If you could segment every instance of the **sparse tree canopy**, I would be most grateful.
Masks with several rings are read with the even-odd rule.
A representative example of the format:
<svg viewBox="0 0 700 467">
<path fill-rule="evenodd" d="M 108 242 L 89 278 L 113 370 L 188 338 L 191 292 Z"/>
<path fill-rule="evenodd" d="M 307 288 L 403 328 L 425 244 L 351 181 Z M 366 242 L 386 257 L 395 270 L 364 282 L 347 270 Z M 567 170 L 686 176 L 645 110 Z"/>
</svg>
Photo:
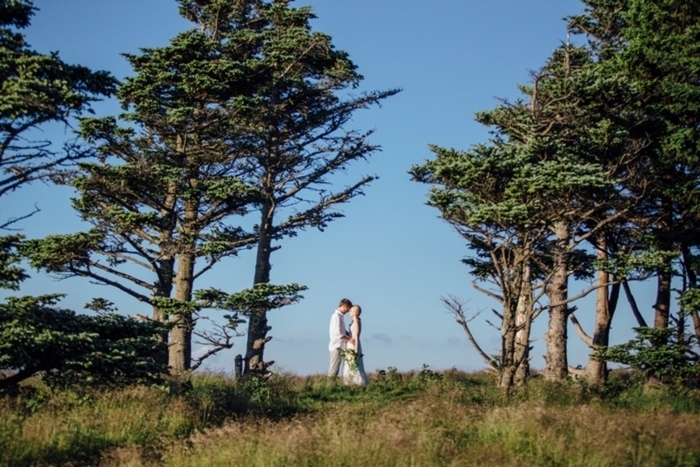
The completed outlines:
<svg viewBox="0 0 700 467">
<path fill-rule="evenodd" d="M 62 167 L 86 155 L 79 147 L 68 145 L 63 155 L 52 149 L 52 142 L 39 139 L 35 130 L 44 124 L 55 122 L 67 123 L 82 112 L 90 109 L 90 104 L 103 96 L 109 96 L 115 91 L 116 80 L 104 71 L 94 72 L 83 66 L 67 64 L 60 59 L 57 53 L 43 54 L 31 50 L 20 31 L 29 25 L 34 10 L 31 0 L 1 0 L 0 8 L 0 198 L 24 184 L 56 173 Z M 13 224 L 19 219 L 7 219 L 0 222 L 0 228 Z"/>
</svg>

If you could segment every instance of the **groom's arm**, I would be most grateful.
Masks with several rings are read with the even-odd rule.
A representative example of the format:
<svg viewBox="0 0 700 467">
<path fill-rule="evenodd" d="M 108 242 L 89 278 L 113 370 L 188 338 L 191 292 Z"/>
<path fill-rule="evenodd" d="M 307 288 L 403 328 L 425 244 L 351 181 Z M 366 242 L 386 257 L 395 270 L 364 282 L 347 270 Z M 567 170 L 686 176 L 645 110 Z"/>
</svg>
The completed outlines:
<svg viewBox="0 0 700 467">
<path fill-rule="evenodd" d="M 349 332 L 346 330 L 344 330 L 344 326 L 342 326 L 341 319 L 338 319 L 338 333 L 342 341 L 348 341 L 349 339 Z"/>
<path fill-rule="evenodd" d="M 332 339 L 339 339 L 342 341 L 348 341 L 347 331 L 343 332 L 343 328 L 340 317 L 334 314 L 332 317 L 331 328 L 333 330 L 333 334 Z"/>
<path fill-rule="evenodd" d="M 345 327 L 341 321 L 342 318 L 338 318 L 338 333 L 340 337 L 341 341 L 347 342 L 349 339 L 350 334 L 349 333 L 345 328 Z"/>
</svg>

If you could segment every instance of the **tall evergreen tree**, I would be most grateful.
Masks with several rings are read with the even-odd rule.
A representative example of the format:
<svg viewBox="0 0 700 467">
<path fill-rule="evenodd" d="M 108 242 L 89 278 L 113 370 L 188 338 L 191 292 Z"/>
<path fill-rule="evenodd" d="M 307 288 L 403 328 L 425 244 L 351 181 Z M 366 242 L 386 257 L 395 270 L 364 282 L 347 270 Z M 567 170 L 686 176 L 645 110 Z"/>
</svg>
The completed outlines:
<svg viewBox="0 0 700 467">
<path fill-rule="evenodd" d="M 222 37 L 231 38 L 258 34 L 255 54 L 250 66 L 257 71 L 254 91 L 249 95 L 241 96 L 229 114 L 237 126 L 236 131 L 246 143 L 246 181 L 260 194 L 255 204 L 258 220 L 255 230 L 257 236 L 255 269 L 253 283 L 257 285 L 270 283 L 271 255 L 280 246 L 274 242 L 308 228 L 324 229 L 330 221 L 343 216 L 334 208 L 362 193 L 362 189 L 376 177 L 367 175 L 350 186 L 333 191 L 330 176 L 345 169 L 353 162 L 365 159 L 379 149 L 367 141 L 371 133 L 347 129 L 346 125 L 357 110 L 368 108 L 395 94 L 398 90 L 365 93 L 355 96 L 350 92 L 360 84 L 362 78 L 346 52 L 335 50 L 328 35 L 311 30 L 310 21 L 315 17 L 309 7 L 291 8 L 289 0 L 275 0 L 270 2 L 253 1 L 241 2 L 238 7 L 247 9 L 246 26 L 216 26 Z M 264 362 L 264 345 L 269 341 L 266 309 L 262 309 L 249 316 L 245 371 L 263 375 L 273 362 Z M 187 3 L 192 18 L 222 18 L 220 2 L 191 1 Z"/>
<path fill-rule="evenodd" d="M 586 0 L 586 13 L 570 18 L 570 26 L 573 32 L 585 35 L 598 61 L 623 78 L 636 90 L 637 98 L 619 109 L 635 123 L 629 129 L 637 135 L 637 140 L 645 139 L 646 177 L 635 184 L 627 183 L 625 188 L 631 193 L 647 193 L 647 202 L 639 207 L 633 219 L 638 228 L 629 234 L 647 242 L 646 249 L 653 253 L 641 266 L 654 272 L 658 280 L 653 327 L 664 328 L 668 326 L 672 299 L 672 279 L 683 254 L 690 265 L 688 252 L 698 247 L 698 179 L 700 175 L 700 128 L 700 6 L 696 2 L 651 0 L 614 1 Z M 693 284 L 692 267 L 683 267 L 687 284 Z M 696 308 L 692 313 L 696 326 L 700 328 L 700 317 Z"/>
<path fill-rule="evenodd" d="M 644 322 L 629 289 L 628 281 L 651 270 L 657 277 L 654 327 L 668 327 L 674 266 L 683 274 L 683 312 L 677 324 L 680 333 L 683 315 L 691 314 L 696 328 L 700 328 L 696 295 L 698 203 L 698 94 L 700 90 L 699 5 L 677 1 L 588 1 L 585 14 L 570 19 L 571 32 L 585 34 L 589 42 L 578 48 L 567 46 L 557 50 L 531 88 L 523 88 L 529 104 L 507 105 L 479 117 L 481 122 L 494 125 L 498 136 L 493 145 L 465 153 L 439 150 L 437 159 L 414 170 L 416 179 L 442 187 L 431 192 L 431 203 L 442 210 L 444 218 L 466 230 L 504 219 L 502 203 L 491 192 L 489 216 L 479 217 L 480 190 L 486 179 L 504 188 L 506 197 L 514 185 L 537 200 L 539 218 L 527 213 L 533 221 L 542 219 L 548 234 L 533 244 L 536 269 L 548 296 L 550 321 L 546 338 L 548 348 L 545 375 L 550 381 L 566 377 L 566 318 L 571 315 L 568 279 L 577 272 L 576 250 L 584 239 L 592 245 L 598 257 L 598 272 L 595 329 L 589 337 L 576 321 L 576 328 L 593 349 L 586 376 L 595 383 L 605 381 L 605 365 L 593 356 L 608 345 L 610 326 L 620 289 L 624 289 L 640 322 Z M 493 168 L 475 177 L 464 161 L 487 159 L 493 163 L 501 159 L 506 146 L 514 146 L 510 154 L 528 154 L 504 183 Z M 476 251 L 496 251 L 497 242 L 469 241 Z M 509 227 L 521 235 L 532 232 L 516 222 Z M 584 167 L 597 168 L 586 181 Z M 460 205 L 458 201 L 465 198 L 476 204 Z M 530 175 L 519 180 L 518 170 Z M 500 269 L 487 261 L 492 272 Z"/>
<path fill-rule="evenodd" d="M 242 38 L 238 44 L 223 43 L 215 29 L 197 28 L 178 34 L 167 47 L 142 50 L 141 55 L 125 55 L 137 73 L 119 86 L 118 97 L 125 112 L 118 119 L 114 117 L 82 119 L 80 134 L 98 150 L 100 161 L 80 164 L 81 173 L 70 181 L 80 194 L 73 204 L 84 220 L 95 225 L 89 232 L 55 236 L 29 243 L 26 249 L 34 265 L 62 275 L 79 275 L 112 286 L 153 307 L 153 319 L 171 325 L 170 336 L 162 338 L 167 344 L 167 360 L 173 373 L 181 373 L 191 368 L 192 336 L 200 304 L 194 302 L 194 281 L 222 259 L 254 243 L 256 236 L 228 223 L 230 216 L 243 215 L 258 195 L 256 188 L 246 185 L 243 144 L 229 115 L 230 108 L 242 93 L 250 92 L 254 71 L 247 64 L 256 51 Z M 220 350 L 230 346 L 229 329 L 221 328 L 222 342 L 208 342 Z"/>
<path fill-rule="evenodd" d="M 143 50 L 140 55 L 126 55 L 137 73 L 120 87 L 118 95 L 126 112 L 121 117 L 125 125 L 112 118 L 82 120 L 81 134 L 98 148 L 103 161 L 80 165 L 84 173 L 72 181 L 81 194 L 74 206 L 95 228 L 87 233 L 49 238 L 32 245 L 34 264 L 59 273 L 82 275 L 115 287 L 154 307 L 154 319 L 170 322 L 169 363 L 175 374 L 190 369 L 192 333 L 201 307 L 222 303 L 249 318 L 249 334 L 246 360 L 248 371 L 263 375 L 270 363 L 263 363 L 263 349 L 267 338 L 266 312 L 300 299 L 301 285 L 277 286 L 270 284 L 270 255 L 275 241 L 309 227 L 322 228 L 339 213 L 329 211 L 333 205 L 356 196 L 372 176 L 334 194 L 323 191 L 327 176 L 376 150 L 365 142 L 367 135 L 341 131 L 353 111 L 373 104 L 396 92 L 374 93 L 344 100 L 335 94 L 358 84 L 360 77 L 345 53 L 334 50 L 327 35 L 311 32 L 308 21 L 313 17 L 309 8 L 292 9 L 286 1 L 180 1 L 180 11 L 196 27 L 175 37 L 167 47 Z M 194 281 L 224 257 L 236 255 L 242 248 L 256 248 L 258 258 L 251 291 L 228 301 L 217 291 L 202 291 L 197 300 Z M 246 232 L 247 213 L 258 211 L 262 221 Z M 227 326 L 223 327 L 221 349 L 229 344 Z M 288 219 L 276 223 L 274 215 L 284 212 Z"/>
<path fill-rule="evenodd" d="M 505 388 L 522 383 L 522 377 L 513 381 L 510 375 L 516 374 L 526 354 L 514 359 L 514 348 L 530 345 L 526 339 L 516 340 L 516 333 L 529 328 L 529 322 L 545 308 L 549 315 L 545 377 L 550 380 L 561 380 L 568 376 L 567 341 L 567 323 L 571 310 L 570 303 L 595 288 L 572 297 L 568 292 L 570 277 L 590 274 L 591 259 L 582 250 L 583 242 L 602 234 L 611 223 L 620 217 L 624 207 L 618 206 L 619 179 L 629 175 L 620 162 L 626 136 L 624 126 L 605 114 L 605 105 L 596 98 L 601 92 L 614 93 L 620 86 L 614 78 L 607 80 L 598 74 L 586 49 L 565 45 L 556 51 L 530 86 L 521 88 L 527 98 L 477 115 L 478 121 L 495 128 L 496 136 L 489 145 L 480 145 L 466 152 L 433 148 L 437 158 L 413 169 L 414 180 L 435 185 L 428 201 L 466 238 L 476 257 L 465 260 L 479 279 L 492 278 L 499 293 L 486 292 L 503 303 L 501 332 L 503 344 L 498 364 L 502 376 L 500 385 Z M 549 299 L 547 305 L 537 307 L 544 295 Z"/>
</svg>

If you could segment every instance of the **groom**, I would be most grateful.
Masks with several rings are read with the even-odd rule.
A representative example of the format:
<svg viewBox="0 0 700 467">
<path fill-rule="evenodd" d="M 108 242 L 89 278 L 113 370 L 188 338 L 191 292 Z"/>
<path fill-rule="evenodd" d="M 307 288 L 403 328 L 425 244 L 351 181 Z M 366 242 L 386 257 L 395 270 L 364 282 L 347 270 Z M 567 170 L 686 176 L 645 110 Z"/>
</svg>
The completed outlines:
<svg viewBox="0 0 700 467">
<path fill-rule="evenodd" d="M 340 302 L 338 307 L 331 317 L 329 331 L 330 341 L 329 345 L 330 357 L 330 365 L 328 373 L 329 377 L 334 378 L 338 376 L 339 371 L 342 358 L 342 350 L 344 349 L 349 338 L 345 327 L 344 316 L 353 305 L 349 299 L 343 298 Z"/>
</svg>

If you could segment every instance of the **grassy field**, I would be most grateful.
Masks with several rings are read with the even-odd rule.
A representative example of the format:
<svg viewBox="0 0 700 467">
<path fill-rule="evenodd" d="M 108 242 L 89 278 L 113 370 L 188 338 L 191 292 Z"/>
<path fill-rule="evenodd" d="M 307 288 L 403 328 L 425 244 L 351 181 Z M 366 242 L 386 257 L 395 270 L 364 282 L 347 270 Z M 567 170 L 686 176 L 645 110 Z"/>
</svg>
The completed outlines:
<svg viewBox="0 0 700 467">
<path fill-rule="evenodd" d="M 0 399 L 0 465 L 201 466 L 485 466 L 700 466 L 700 390 L 675 390 L 643 387 L 623 375 L 614 376 L 605 391 L 592 391 L 579 384 L 550 385 L 534 377 L 527 389 L 509 398 L 494 388 L 492 376 L 451 371 L 439 374 L 426 368 L 418 372 L 403 375 L 391 369 L 381 378 L 375 375 L 367 388 L 348 388 L 323 378 L 276 375 L 268 382 L 236 381 L 224 375 L 206 374 L 193 377 L 191 389 L 174 394 L 162 388 L 134 388 L 112 392 L 86 392 L 64 391 L 53 394 L 40 386 L 28 388 L 18 397 Z"/>
</svg>

